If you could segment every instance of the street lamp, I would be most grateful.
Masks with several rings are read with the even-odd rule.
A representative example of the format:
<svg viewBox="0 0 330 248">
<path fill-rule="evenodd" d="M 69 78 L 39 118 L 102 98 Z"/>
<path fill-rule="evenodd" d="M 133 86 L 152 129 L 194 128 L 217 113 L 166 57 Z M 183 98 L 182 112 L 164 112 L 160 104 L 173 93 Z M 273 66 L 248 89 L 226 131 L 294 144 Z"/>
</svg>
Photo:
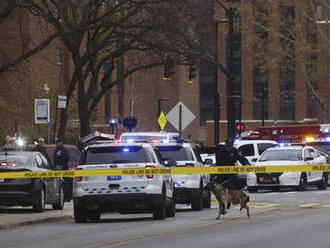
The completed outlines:
<svg viewBox="0 0 330 248">
<path fill-rule="evenodd" d="M 47 126 L 47 139 L 48 143 L 52 142 L 50 140 L 50 130 L 51 132 L 50 128 L 51 129 L 50 125 L 50 121 L 48 121 Z M 46 93 L 47 96 L 48 94 L 50 90 L 50 89 L 47 83 L 46 82 L 43 86 L 43 89 Z M 50 113 L 49 114 L 50 116 Z"/>
<path fill-rule="evenodd" d="M 217 74 L 218 66 L 224 72 L 228 79 L 227 82 L 227 118 L 228 122 L 227 126 L 228 132 L 228 137 L 233 138 L 235 131 L 235 118 L 234 120 L 235 114 L 232 109 L 233 103 L 233 76 L 234 59 L 233 48 L 233 44 L 234 22 L 234 17 L 235 9 L 232 7 L 228 7 L 220 0 L 215 0 L 226 12 L 228 19 L 224 19 L 216 21 L 216 46 L 215 44 L 216 50 L 216 63 L 217 65 L 215 81 L 214 111 L 214 143 L 216 146 L 219 142 L 219 104 L 218 83 L 218 79 Z M 228 33 L 229 37 L 228 46 L 229 54 L 228 59 L 227 70 L 224 70 L 222 66 L 218 61 L 218 24 L 224 22 L 229 23 L 229 31 Z"/>
<path fill-rule="evenodd" d="M 219 24 L 222 23 L 229 23 L 229 20 L 227 19 L 221 19 L 216 21 L 215 30 L 215 50 L 216 68 L 215 73 L 214 92 L 214 145 L 218 145 L 219 143 L 219 122 L 220 118 L 219 107 L 220 97 L 218 91 L 218 63 L 219 65 L 218 56 L 218 34 Z"/>
</svg>

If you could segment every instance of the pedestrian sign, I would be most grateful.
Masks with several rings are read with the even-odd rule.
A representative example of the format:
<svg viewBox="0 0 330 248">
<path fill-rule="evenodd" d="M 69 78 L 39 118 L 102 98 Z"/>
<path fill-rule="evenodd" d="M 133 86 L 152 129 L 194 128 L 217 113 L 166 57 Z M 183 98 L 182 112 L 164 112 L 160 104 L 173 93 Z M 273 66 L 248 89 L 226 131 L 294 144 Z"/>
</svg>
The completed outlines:
<svg viewBox="0 0 330 248">
<path fill-rule="evenodd" d="M 158 119 L 158 123 L 162 131 L 165 127 L 167 122 L 165 115 L 163 111 L 161 111 L 161 112 Z"/>
</svg>

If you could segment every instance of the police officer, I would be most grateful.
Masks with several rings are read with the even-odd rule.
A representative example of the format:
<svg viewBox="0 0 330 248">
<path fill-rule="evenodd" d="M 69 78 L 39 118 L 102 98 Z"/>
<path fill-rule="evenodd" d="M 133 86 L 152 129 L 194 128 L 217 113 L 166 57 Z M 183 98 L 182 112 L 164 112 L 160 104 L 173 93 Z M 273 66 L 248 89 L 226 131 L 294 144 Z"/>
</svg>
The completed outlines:
<svg viewBox="0 0 330 248">
<path fill-rule="evenodd" d="M 45 144 L 45 140 L 44 139 L 40 137 L 38 140 L 38 144 L 37 144 L 35 149 L 36 151 L 41 153 L 45 156 L 48 161 L 49 164 L 51 164 L 51 161 L 47 153 L 46 148 L 44 142 Z"/>
<path fill-rule="evenodd" d="M 56 141 L 56 148 L 53 155 L 54 161 L 54 165 L 56 169 L 63 170 L 68 170 L 68 164 L 69 158 L 67 149 L 64 147 L 63 140 L 59 138 Z"/>
<path fill-rule="evenodd" d="M 249 165 L 248 161 L 244 156 L 239 153 L 237 149 L 233 147 L 233 140 L 228 138 L 225 142 L 225 146 L 217 146 L 215 151 L 216 155 L 216 166 L 235 166 L 237 161 L 238 161 L 243 165 Z M 229 188 L 230 189 L 239 189 L 239 190 L 246 186 L 241 182 L 240 181 L 237 175 L 238 174 L 218 174 L 217 177 L 218 183 L 223 183 L 225 187 Z"/>
<path fill-rule="evenodd" d="M 69 159 L 68 151 L 67 150 L 64 146 L 63 140 L 59 138 L 56 141 L 56 148 L 53 155 L 54 159 L 54 165 L 57 170 L 67 170 L 69 169 L 68 165 Z M 63 178 L 64 180 L 64 186 L 63 184 L 64 191 L 64 195 L 65 201 L 70 201 L 72 197 L 72 178 Z"/>
</svg>

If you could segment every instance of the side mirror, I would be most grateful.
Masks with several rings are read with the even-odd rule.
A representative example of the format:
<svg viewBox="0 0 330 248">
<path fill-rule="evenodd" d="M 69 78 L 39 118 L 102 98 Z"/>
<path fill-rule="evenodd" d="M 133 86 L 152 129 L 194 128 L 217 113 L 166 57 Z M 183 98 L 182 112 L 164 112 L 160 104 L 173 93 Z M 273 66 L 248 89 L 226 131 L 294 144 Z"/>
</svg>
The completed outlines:
<svg viewBox="0 0 330 248">
<path fill-rule="evenodd" d="M 165 166 L 168 167 L 173 167 L 177 165 L 177 162 L 175 161 L 168 160 L 170 161 L 165 161 Z"/>
<path fill-rule="evenodd" d="M 315 159 L 312 157 L 305 157 L 305 161 L 311 161 Z"/>
<path fill-rule="evenodd" d="M 252 158 L 252 162 L 257 162 L 259 160 L 256 158 Z"/>
<path fill-rule="evenodd" d="M 208 158 L 204 160 L 204 163 L 208 165 L 212 165 L 213 164 L 213 160 L 209 158 Z"/>
</svg>

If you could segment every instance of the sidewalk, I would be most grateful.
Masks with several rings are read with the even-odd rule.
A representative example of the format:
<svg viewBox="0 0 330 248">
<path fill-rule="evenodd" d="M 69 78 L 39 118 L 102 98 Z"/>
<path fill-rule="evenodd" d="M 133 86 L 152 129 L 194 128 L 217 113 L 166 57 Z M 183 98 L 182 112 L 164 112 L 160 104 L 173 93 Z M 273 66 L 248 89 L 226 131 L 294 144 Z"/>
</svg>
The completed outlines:
<svg viewBox="0 0 330 248">
<path fill-rule="evenodd" d="M 51 205 L 46 205 L 46 210 L 41 213 L 35 213 L 31 207 L 24 208 L 20 207 L 0 208 L 0 229 L 8 229 L 22 226 L 27 225 L 57 221 L 67 220 L 73 218 L 73 205 L 72 201 L 70 202 L 66 202 L 63 210 L 52 210 Z"/>
</svg>

